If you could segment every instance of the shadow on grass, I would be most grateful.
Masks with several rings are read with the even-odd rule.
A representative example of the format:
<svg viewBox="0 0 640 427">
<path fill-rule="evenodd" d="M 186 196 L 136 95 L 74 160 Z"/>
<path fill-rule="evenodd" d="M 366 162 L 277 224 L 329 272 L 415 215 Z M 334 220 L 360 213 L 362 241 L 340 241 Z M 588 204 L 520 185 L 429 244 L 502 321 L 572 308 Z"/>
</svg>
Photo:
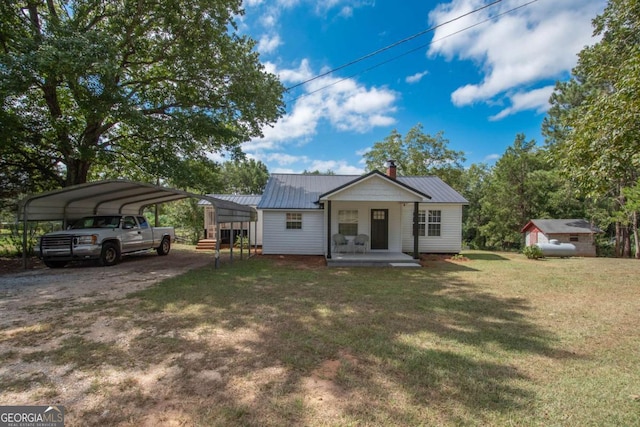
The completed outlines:
<svg viewBox="0 0 640 427">
<path fill-rule="evenodd" d="M 537 397 L 527 385 L 529 377 L 516 367 L 518 359 L 532 355 L 553 358 L 575 357 L 557 349 L 555 335 L 532 322 L 527 314 L 531 308 L 526 299 L 501 297 L 484 291 L 460 278 L 460 274 L 474 269 L 454 263 L 443 262 L 429 269 L 310 269 L 274 268 L 271 260 L 253 260 L 220 269 L 204 268 L 167 281 L 151 289 L 134 294 L 119 311 L 119 317 L 129 319 L 138 330 L 145 330 L 126 348 L 126 359 L 141 361 L 150 365 L 170 359 L 169 366 L 179 372 L 158 385 L 165 391 L 161 398 L 135 400 L 143 412 L 154 412 L 165 401 L 180 402 L 194 425 L 372 424 L 376 425 L 459 424 L 491 424 L 497 414 L 529 416 Z M 116 394 L 104 394 L 103 408 L 122 403 Z M 336 362 L 336 372 L 321 373 L 327 362 Z M 87 412 L 86 416 L 99 424 L 99 414 Z"/>
<path fill-rule="evenodd" d="M 464 256 L 472 260 L 495 261 L 508 261 L 509 259 L 495 253 L 483 252 L 474 252 L 466 253 L 465 251 Z"/>
<path fill-rule="evenodd" d="M 251 404 L 241 410 L 243 422 L 252 423 L 262 419 L 277 420 L 276 424 L 302 422 L 306 406 L 294 403 L 304 395 L 303 379 L 326 360 L 339 360 L 345 353 L 359 362 L 350 364 L 344 360 L 339 381 L 342 392 L 352 396 L 341 408 L 341 421 L 375 423 L 395 422 L 413 424 L 437 419 L 445 412 L 449 422 L 477 422 L 492 412 L 527 412 L 536 396 L 524 385 L 529 379 L 509 362 L 524 355 L 563 358 L 576 356 L 554 348 L 554 336 L 528 319 L 529 306 L 525 298 L 499 298 L 455 277 L 457 272 L 474 270 L 460 263 L 441 262 L 438 267 L 407 271 L 392 269 L 369 270 L 351 269 L 295 271 L 281 267 L 275 270 L 267 261 L 258 261 L 217 271 L 205 270 L 139 294 L 143 310 L 160 311 L 169 315 L 154 326 L 159 329 L 187 328 L 205 324 L 217 331 L 254 331 L 239 345 L 235 338 L 228 346 L 218 343 L 209 349 L 218 356 L 215 365 L 228 371 L 228 379 L 239 376 L 251 381 L 248 371 L 256 374 L 264 369 L 282 369 L 286 375 L 264 380 Z M 200 314 L 186 321 L 179 313 L 195 305 L 200 307 Z M 472 253 L 482 259 L 506 259 L 497 255 Z M 231 387 L 223 400 L 238 399 Z M 288 398 L 293 399 L 282 412 L 277 409 Z M 406 403 L 397 409 L 398 394 Z M 438 409 L 425 414 L 425 406 Z"/>
</svg>

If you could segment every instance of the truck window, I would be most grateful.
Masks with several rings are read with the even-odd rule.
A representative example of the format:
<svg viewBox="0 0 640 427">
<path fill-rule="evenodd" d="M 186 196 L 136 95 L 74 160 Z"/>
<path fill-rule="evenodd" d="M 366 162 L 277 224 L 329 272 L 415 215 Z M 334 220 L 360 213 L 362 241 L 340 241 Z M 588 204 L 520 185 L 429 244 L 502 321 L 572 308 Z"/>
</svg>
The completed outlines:
<svg viewBox="0 0 640 427">
<path fill-rule="evenodd" d="M 135 220 L 133 216 L 126 216 L 123 223 L 123 229 L 132 229 L 137 227 L 137 225 Z"/>
<path fill-rule="evenodd" d="M 142 216 L 138 216 L 137 218 L 139 225 L 141 229 L 145 229 L 149 228 L 149 225 L 146 219 Z"/>
</svg>

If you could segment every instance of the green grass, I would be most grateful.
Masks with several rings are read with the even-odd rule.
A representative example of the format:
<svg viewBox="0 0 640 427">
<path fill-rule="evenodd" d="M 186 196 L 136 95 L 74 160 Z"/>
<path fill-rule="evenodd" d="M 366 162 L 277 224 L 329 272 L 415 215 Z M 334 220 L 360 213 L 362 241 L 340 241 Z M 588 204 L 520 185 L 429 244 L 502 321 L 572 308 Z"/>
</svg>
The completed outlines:
<svg viewBox="0 0 640 427">
<path fill-rule="evenodd" d="M 640 425 L 640 289 L 638 261 L 610 259 L 550 259 L 534 261 L 517 254 L 467 252 L 464 259 L 453 263 L 433 258 L 421 269 L 317 268 L 277 259 L 254 258 L 218 268 L 203 268 L 169 280 L 117 302 L 82 306 L 78 313 L 110 316 L 118 331 L 132 331 L 129 342 L 97 343 L 86 337 L 66 338 L 55 350 L 25 353 L 22 361 L 71 365 L 94 378 L 86 392 L 104 399 L 99 407 L 123 407 L 130 411 L 108 420 L 117 425 L 134 425 L 164 407 L 180 408 L 171 415 L 157 415 L 156 421 L 172 419 L 191 425 L 468 425 L 567 426 Z M 103 382 L 100 376 L 105 367 L 124 371 L 130 379 L 120 385 Z M 102 423 L 101 410 L 72 408 L 87 425 Z M 149 385 L 148 373 L 160 367 L 167 370 Z M 9 389 L 26 389 L 23 378 L 10 384 Z M 4 360 L 16 360 L 18 349 L 3 355 Z M 75 324 L 59 327 L 80 328 Z"/>
<path fill-rule="evenodd" d="M 272 261 L 251 260 L 218 270 L 203 269 L 166 282 L 154 288 L 134 295 L 141 311 L 163 315 L 153 320 L 159 334 L 172 330 L 200 330 L 209 333 L 255 330 L 242 352 L 220 343 L 199 349 L 220 356 L 233 374 L 250 380 L 254 366 L 283 366 L 287 376 L 274 381 L 292 388 L 276 398 L 270 388 L 261 398 L 262 404 L 241 411 L 241 424 L 308 422 L 346 424 L 567 425 L 640 425 L 640 403 L 631 397 L 640 393 L 640 336 L 637 327 L 640 316 L 640 288 L 637 280 L 640 264 L 631 260 L 585 259 L 530 261 L 517 254 L 467 253 L 468 262 L 431 262 L 422 270 L 378 269 L 297 269 L 290 265 L 274 266 Z M 341 358 L 341 351 L 358 361 L 354 364 L 343 363 L 335 382 L 348 401 L 334 417 L 326 418 L 320 413 L 306 415 L 299 383 L 324 361 Z M 224 412 L 237 414 L 236 406 L 227 406 Z M 299 409 L 281 412 L 282 405 Z M 222 414 L 216 412 L 204 425 Z"/>
</svg>

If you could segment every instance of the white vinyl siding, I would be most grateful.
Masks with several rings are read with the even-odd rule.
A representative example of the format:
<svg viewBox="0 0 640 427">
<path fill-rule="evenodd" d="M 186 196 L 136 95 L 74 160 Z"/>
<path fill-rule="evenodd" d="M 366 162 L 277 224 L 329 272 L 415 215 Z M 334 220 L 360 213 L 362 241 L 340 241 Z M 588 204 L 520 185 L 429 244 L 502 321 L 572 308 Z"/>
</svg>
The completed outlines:
<svg viewBox="0 0 640 427">
<path fill-rule="evenodd" d="M 422 200 L 423 198 L 413 193 L 396 183 L 391 182 L 381 177 L 373 176 L 368 179 L 361 181 L 349 188 L 346 188 L 329 197 L 333 201 L 337 202 L 342 201 L 365 201 L 369 202 L 374 201 L 400 201 L 402 202 Z"/>
<path fill-rule="evenodd" d="M 313 255 L 324 255 L 324 239 L 326 238 L 324 230 L 324 211 L 320 210 L 297 211 L 269 210 L 263 210 L 263 254 L 290 254 Z M 287 213 L 298 213 L 301 215 L 302 225 L 302 229 L 287 229 Z"/>
<path fill-rule="evenodd" d="M 462 205 L 454 204 L 437 204 L 431 205 L 427 203 L 421 203 L 419 206 L 419 211 L 425 211 L 427 216 L 427 222 L 429 221 L 429 211 L 440 211 L 440 236 L 420 236 L 418 240 L 420 253 L 458 253 L 462 248 Z M 405 252 L 413 252 L 414 243 L 413 230 L 413 211 L 414 207 L 413 203 L 406 203 L 403 208 L 402 217 L 402 250 Z"/>
</svg>

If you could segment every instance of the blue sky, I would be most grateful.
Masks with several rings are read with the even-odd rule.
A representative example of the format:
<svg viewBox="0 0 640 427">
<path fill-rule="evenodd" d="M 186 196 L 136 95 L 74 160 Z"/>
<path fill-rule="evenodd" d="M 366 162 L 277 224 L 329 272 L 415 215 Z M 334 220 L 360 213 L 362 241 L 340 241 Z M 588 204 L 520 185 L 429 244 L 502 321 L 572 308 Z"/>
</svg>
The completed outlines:
<svg viewBox="0 0 640 427">
<path fill-rule="evenodd" d="M 428 134 L 443 131 L 451 149 L 465 151 L 467 164 L 483 162 L 490 164 L 510 146 L 519 132 L 543 144 L 540 128 L 555 81 L 567 79 L 577 59 L 576 54 L 586 45 L 593 44 L 591 20 L 605 8 L 606 0 L 537 0 L 525 6 L 531 0 L 505 0 L 450 24 L 441 24 L 493 2 L 488 0 L 419 1 L 389 0 L 244 0 L 245 15 L 238 18 L 240 31 L 258 41 L 257 49 L 267 69 L 278 75 L 285 87 L 290 87 L 437 25 L 441 27 L 365 60 L 295 88 L 285 94 L 286 114 L 272 127 L 264 128 L 264 137 L 244 144 L 243 149 L 250 157 L 263 161 L 272 173 L 298 173 L 304 170 L 331 170 L 340 174 L 358 174 L 364 172 L 363 154 L 376 142 L 384 139 L 394 128 L 403 135 L 419 122 Z M 497 16 L 519 6 L 516 11 Z"/>
</svg>

